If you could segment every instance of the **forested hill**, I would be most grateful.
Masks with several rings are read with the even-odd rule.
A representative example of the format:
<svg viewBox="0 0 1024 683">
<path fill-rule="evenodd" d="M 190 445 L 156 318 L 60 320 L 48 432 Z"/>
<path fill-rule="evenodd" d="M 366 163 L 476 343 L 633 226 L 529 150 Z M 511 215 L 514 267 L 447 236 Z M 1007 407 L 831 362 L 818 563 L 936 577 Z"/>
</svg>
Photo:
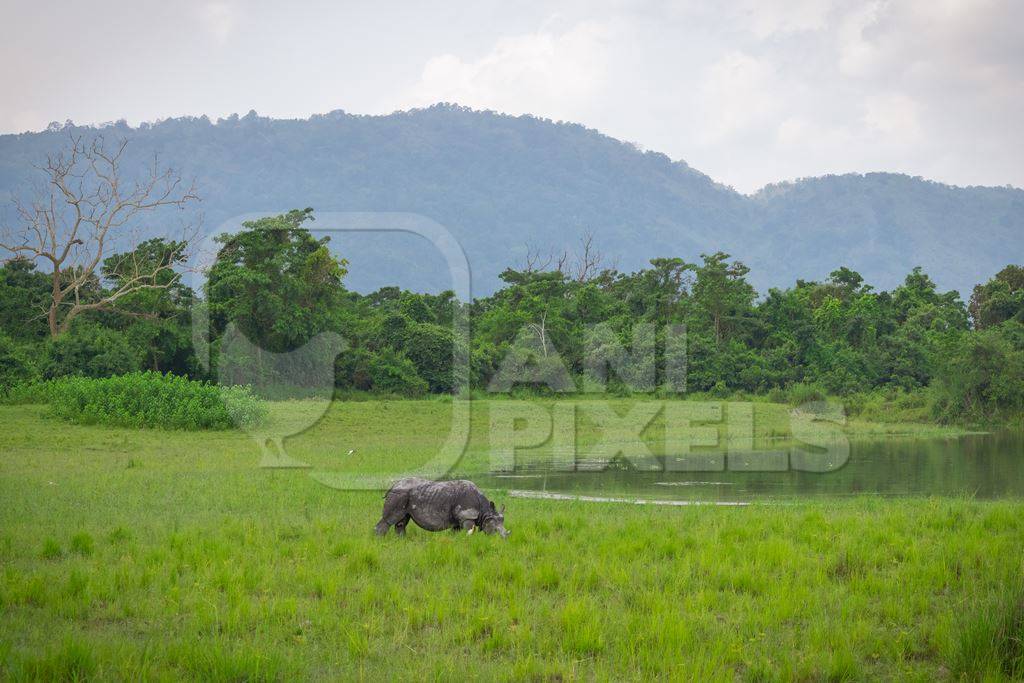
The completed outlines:
<svg viewBox="0 0 1024 683">
<path fill-rule="evenodd" d="M 728 251 L 752 267 L 750 279 L 759 289 L 791 285 L 796 276 L 822 278 L 841 264 L 851 267 L 881 288 L 897 285 L 914 265 L 921 265 L 942 288 L 958 288 L 964 295 L 1008 263 L 1024 261 L 1024 191 L 1010 188 L 956 188 L 901 175 L 883 174 L 832 176 L 770 186 L 753 196 L 742 195 L 686 165 L 576 125 L 441 106 L 377 117 L 334 112 L 306 120 L 272 120 L 252 114 L 211 123 L 207 118 L 173 119 L 135 129 L 119 123 L 104 132 L 105 136 L 130 139 L 130 166 L 156 153 L 198 181 L 204 225 L 210 231 L 235 215 L 311 206 L 321 214 L 329 211 L 410 212 L 431 218 L 449 229 L 466 249 L 477 294 L 495 290 L 501 270 L 524 264 L 529 244 L 544 252 L 575 248 L 581 235 L 589 232 L 607 264 L 626 271 L 641 268 L 651 257 L 676 256 L 695 262 L 701 252 Z M 450 285 L 441 257 L 414 236 L 350 236 L 331 241 L 352 263 L 349 285 L 361 291 L 395 283 L 412 289 L 443 289 Z M 0 136 L 0 199 L 25 190 L 35 164 L 66 143 L 69 132 L 94 132 L 71 126 L 38 133 Z M 323 219 L 313 228 L 330 228 L 330 220 Z"/>
</svg>

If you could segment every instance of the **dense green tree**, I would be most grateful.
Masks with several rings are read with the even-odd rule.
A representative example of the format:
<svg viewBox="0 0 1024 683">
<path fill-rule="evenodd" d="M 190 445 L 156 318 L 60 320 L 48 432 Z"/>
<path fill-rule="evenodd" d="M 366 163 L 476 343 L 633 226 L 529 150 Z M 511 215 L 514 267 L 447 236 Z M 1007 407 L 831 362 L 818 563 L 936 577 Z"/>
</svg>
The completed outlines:
<svg viewBox="0 0 1024 683">
<path fill-rule="evenodd" d="M 936 404 L 937 417 L 949 420 L 965 417 L 982 420 L 997 420 L 1001 415 L 1024 412 L 1024 350 L 1019 344 L 1024 337 L 1024 328 L 1017 322 L 1007 322 L 1005 327 L 997 326 L 971 333 L 962 333 L 955 342 L 947 345 L 935 386 L 938 397 Z"/>
<path fill-rule="evenodd" d="M 698 323 L 698 327 L 709 326 L 716 344 L 740 332 L 751 315 L 756 292 L 745 278 L 750 269 L 738 261 L 728 262 L 730 256 L 722 251 L 711 255 L 702 254 L 703 264 L 695 268 L 696 279 L 693 285 L 694 318 Z"/>
<path fill-rule="evenodd" d="M 16 385 L 33 381 L 37 378 L 37 370 L 30 357 L 30 349 L 21 347 L 0 331 L 0 395 L 6 389 Z"/>
<path fill-rule="evenodd" d="M 370 355 L 367 359 L 365 370 L 367 382 L 361 388 L 402 395 L 416 396 L 424 394 L 431 389 L 430 385 L 418 375 L 414 363 L 400 352 L 390 348 L 385 348 L 377 353 Z"/>
<path fill-rule="evenodd" d="M 430 323 L 415 323 L 409 328 L 404 349 L 406 355 L 413 363 L 419 376 L 426 380 L 431 391 L 439 393 L 447 393 L 456 390 L 459 385 L 459 380 L 455 375 L 454 356 L 458 343 L 460 348 L 464 348 L 464 344 L 458 341 L 451 329 Z"/>
<path fill-rule="evenodd" d="M 49 333 L 46 317 L 46 312 L 49 304 L 52 285 L 51 278 L 47 275 L 38 271 L 34 263 L 28 258 L 19 256 L 9 260 L 0 267 L 0 329 L 13 339 L 26 341 L 44 339 Z"/>
<path fill-rule="evenodd" d="M 347 271 L 347 263 L 332 256 L 327 247 L 328 238 L 315 239 L 303 224 L 314 219 L 309 208 L 244 223 L 244 230 L 234 235 L 222 235 L 218 239 L 222 246 L 210 271 L 206 291 L 213 329 L 220 334 L 231 321 L 254 344 L 267 351 L 280 352 L 296 349 L 317 334 L 333 328 L 337 309 L 341 306 L 344 292 L 342 281 Z"/>
<path fill-rule="evenodd" d="M 1014 265 L 1008 265 L 986 283 L 975 286 L 969 304 L 970 316 L 976 328 L 983 329 L 1012 319 L 1024 323 L 1024 268 Z"/>
<path fill-rule="evenodd" d="M 399 309 L 404 316 L 413 321 L 419 323 L 432 323 L 436 322 L 435 316 L 424 297 L 407 292 L 401 295 L 399 299 Z"/>
<path fill-rule="evenodd" d="M 148 286 L 131 291 L 119 298 L 110 309 L 97 315 L 111 328 L 121 330 L 147 369 L 184 375 L 191 375 L 197 373 L 191 338 L 191 308 L 194 296 L 192 290 L 184 285 L 173 268 L 184 265 L 187 243 L 154 239 L 142 243 L 132 251 L 107 257 L 101 270 L 105 282 L 114 290 L 124 287 L 127 281 L 143 273 Z"/>
<path fill-rule="evenodd" d="M 76 375 L 91 377 L 104 377 L 138 371 L 142 365 L 139 355 L 122 333 L 81 318 L 64 334 L 47 342 L 41 364 L 42 376 L 48 378 Z"/>
</svg>

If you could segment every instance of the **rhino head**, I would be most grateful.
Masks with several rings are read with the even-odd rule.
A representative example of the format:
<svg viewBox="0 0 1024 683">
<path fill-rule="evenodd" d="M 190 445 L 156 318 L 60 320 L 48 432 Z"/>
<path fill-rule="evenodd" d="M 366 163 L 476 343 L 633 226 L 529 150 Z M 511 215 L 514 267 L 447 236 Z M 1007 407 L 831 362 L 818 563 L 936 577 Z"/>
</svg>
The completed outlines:
<svg viewBox="0 0 1024 683">
<path fill-rule="evenodd" d="M 498 533 L 503 538 L 507 538 L 510 532 L 504 528 L 504 516 L 505 506 L 503 505 L 501 509 L 497 510 L 494 503 L 490 501 L 490 510 L 485 510 L 481 516 L 479 522 L 480 527 L 482 531 L 488 534 Z"/>
</svg>

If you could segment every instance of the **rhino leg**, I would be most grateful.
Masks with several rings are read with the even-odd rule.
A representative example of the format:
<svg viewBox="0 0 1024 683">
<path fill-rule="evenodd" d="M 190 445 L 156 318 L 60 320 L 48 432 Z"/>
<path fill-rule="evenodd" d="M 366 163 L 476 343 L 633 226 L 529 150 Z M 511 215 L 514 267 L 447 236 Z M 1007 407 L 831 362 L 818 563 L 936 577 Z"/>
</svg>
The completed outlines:
<svg viewBox="0 0 1024 683">
<path fill-rule="evenodd" d="M 406 524 L 410 518 L 403 510 L 388 515 L 386 512 L 375 526 L 375 531 L 378 536 L 384 536 L 392 525 L 395 525 L 397 534 L 404 534 Z"/>
<path fill-rule="evenodd" d="M 472 533 L 476 524 L 477 519 L 479 516 L 479 511 L 474 508 L 466 508 L 456 507 L 455 516 L 458 521 L 460 529 Z"/>
<path fill-rule="evenodd" d="M 381 519 L 375 526 L 376 535 L 384 536 L 391 526 L 395 524 L 397 533 L 404 533 L 405 525 L 409 518 L 408 511 L 408 490 L 392 490 L 386 496 Z M 401 522 L 401 529 L 397 528 Z"/>
</svg>

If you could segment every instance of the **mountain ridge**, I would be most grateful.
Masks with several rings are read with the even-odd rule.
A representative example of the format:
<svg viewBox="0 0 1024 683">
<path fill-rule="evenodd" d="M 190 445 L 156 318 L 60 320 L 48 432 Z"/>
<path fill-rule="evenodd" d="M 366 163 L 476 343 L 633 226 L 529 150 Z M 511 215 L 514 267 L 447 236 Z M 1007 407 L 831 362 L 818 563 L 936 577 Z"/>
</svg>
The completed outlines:
<svg viewBox="0 0 1024 683">
<path fill-rule="evenodd" d="M 593 234 L 596 245 L 623 270 L 637 269 L 656 256 L 680 256 L 693 262 L 701 252 L 726 250 L 752 267 L 751 280 L 762 292 L 771 286 L 791 286 L 797 278 L 820 279 L 842 264 L 860 271 L 869 282 L 884 289 L 896 285 L 915 264 L 923 266 L 941 286 L 964 294 L 1009 262 L 1023 260 L 1024 191 L 1013 187 L 957 186 L 905 174 L 884 172 L 833 174 L 772 183 L 751 194 L 740 193 L 687 164 L 579 124 L 526 115 L 512 116 L 449 104 L 382 115 L 349 114 L 339 110 L 303 119 L 272 119 L 251 113 L 212 121 L 207 117 L 178 117 L 133 127 L 122 121 L 103 126 L 52 125 L 43 132 L 0 135 L 0 198 L 19 192 L 30 174 L 26 171 L 75 132 L 121 135 L 132 140 L 133 164 L 153 152 L 199 181 L 204 212 L 214 225 L 242 213 L 312 206 L 319 211 L 407 212 L 421 214 L 446 226 L 464 247 L 473 269 L 475 290 L 485 294 L 501 284 L 497 276 L 505 267 L 521 265 L 528 249 L 571 250 L 583 234 Z M 361 291 L 390 283 L 430 291 L 447 287 L 439 258 L 431 259 L 416 241 L 345 238 L 335 244 L 352 261 L 351 285 Z"/>
<path fill-rule="evenodd" d="M 343 109 L 335 109 L 322 114 L 312 114 L 307 117 L 276 117 L 264 116 L 251 109 L 245 116 L 235 113 L 213 120 L 207 114 L 174 116 L 145 121 L 133 126 L 124 119 L 94 123 L 78 124 L 69 119 L 62 123 L 53 121 L 45 129 L 0 133 L 0 138 L 30 136 L 53 132 L 88 131 L 100 132 L 107 130 L 132 132 L 151 129 L 166 124 L 200 122 L 214 127 L 250 120 L 270 122 L 309 122 L 317 120 L 342 118 L 385 119 L 398 115 L 412 115 L 438 108 L 451 108 L 478 114 L 484 114 L 516 119 L 528 119 L 558 126 L 577 127 L 633 149 L 641 154 L 664 157 L 670 162 L 709 180 L 715 185 L 746 197 L 753 198 L 775 187 L 799 185 L 804 182 L 827 178 L 861 177 L 880 175 L 906 178 L 951 189 L 991 189 L 1024 191 L 1024 189 L 1008 183 L 1003 185 L 960 185 L 909 173 L 879 170 L 867 171 L 851 171 L 804 176 L 773 181 L 751 192 L 743 192 L 695 168 L 682 158 L 674 159 L 663 152 L 646 148 L 637 143 L 617 138 L 601 131 L 578 122 L 552 119 L 531 114 L 508 114 L 494 110 L 476 109 L 455 103 L 439 102 L 426 107 L 416 107 L 404 110 L 396 110 L 387 114 L 367 114 L 348 112 Z"/>
</svg>

